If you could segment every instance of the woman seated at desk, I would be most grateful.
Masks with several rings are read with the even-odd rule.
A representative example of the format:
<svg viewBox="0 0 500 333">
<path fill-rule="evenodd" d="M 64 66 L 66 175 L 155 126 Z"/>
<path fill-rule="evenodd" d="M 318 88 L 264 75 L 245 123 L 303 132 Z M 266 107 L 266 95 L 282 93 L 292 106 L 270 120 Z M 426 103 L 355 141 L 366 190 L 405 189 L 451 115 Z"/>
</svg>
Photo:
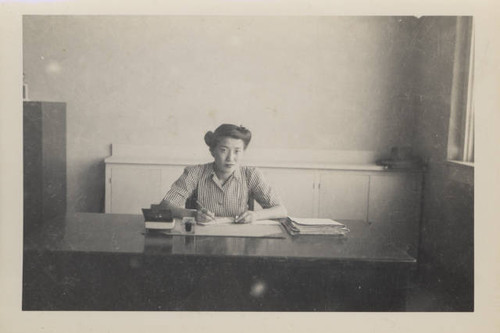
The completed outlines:
<svg viewBox="0 0 500 333">
<path fill-rule="evenodd" d="M 191 212 L 184 208 L 187 200 L 194 197 L 197 203 L 196 220 L 200 222 L 211 222 L 216 216 L 225 217 L 235 217 L 235 223 L 250 223 L 257 220 L 286 217 L 287 213 L 278 196 L 264 179 L 261 172 L 257 168 L 240 165 L 247 147 L 251 139 L 251 132 L 243 127 L 230 124 L 222 124 L 214 132 L 210 131 L 205 134 L 205 143 L 209 146 L 211 154 L 214 158 L 214 162 L 200 165 L 186 167 L 183 174 L 174 183 L 163 199 L 161 205 L 172 210 L 174 216 L 189 216 Z M 256 211 L 249 209 L 249 199 L 257 201 L 264 209 Z"/>
</svg>

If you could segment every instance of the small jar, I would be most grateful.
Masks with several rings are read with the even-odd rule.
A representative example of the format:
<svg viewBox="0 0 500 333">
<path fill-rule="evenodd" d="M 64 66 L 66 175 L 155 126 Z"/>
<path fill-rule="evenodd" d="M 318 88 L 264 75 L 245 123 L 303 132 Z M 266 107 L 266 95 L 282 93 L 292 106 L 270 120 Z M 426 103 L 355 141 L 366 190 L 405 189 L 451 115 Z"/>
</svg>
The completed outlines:
<svg viewBox="0 0 500 333">
<path fill-rule="evenodd" d="M 183 227 L 185 233 L 190 234 L 194 234 L 196 222 L 194 217 L 185 217 L 182 219 Z"/>
</svg>

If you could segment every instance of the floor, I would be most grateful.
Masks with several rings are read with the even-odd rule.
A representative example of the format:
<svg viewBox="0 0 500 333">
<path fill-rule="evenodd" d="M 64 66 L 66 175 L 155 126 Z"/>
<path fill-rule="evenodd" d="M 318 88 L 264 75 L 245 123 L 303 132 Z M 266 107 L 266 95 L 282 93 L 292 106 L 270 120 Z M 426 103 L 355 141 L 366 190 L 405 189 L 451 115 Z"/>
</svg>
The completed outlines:
<svg viewBox="0 0 500 333">
<path fill-rule="evenodd" d="M 408 292 L 406 307 L 406 311 L 411 312 L 469 312 L 474 311 L 474 292 L 472 283 L 462 282 L 456 280 L 444 279 L 436 277 L 432 279 L 418 276 L 414 280 Z"/>
</svg>

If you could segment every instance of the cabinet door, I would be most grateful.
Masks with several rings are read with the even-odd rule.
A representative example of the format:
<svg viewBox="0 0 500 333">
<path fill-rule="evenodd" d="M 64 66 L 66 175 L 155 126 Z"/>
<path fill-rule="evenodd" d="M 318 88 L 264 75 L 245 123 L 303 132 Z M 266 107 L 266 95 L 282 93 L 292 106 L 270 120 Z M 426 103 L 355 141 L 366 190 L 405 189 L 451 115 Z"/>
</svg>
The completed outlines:
<svg viewBox="0 0 500 333">
<path fill-rule="evenodd" d="M 184 170 L 185 166 L 162 166 L 161 173 L 161 195 L 157 198 L 155 203 L 159 203 L 160 202 L 171 187 L 174 182 L 181 176 Z"/>
<path fill-rule="evenodd" d="M 402 246 L 407 249 L 416 249 L 418 242 L 419 223 L 421 174 L 395 173 L 387 173 L 389 174 L 371 176 L 370 183 L 369 210 L 369 222 L 372 223 L 372 227 L 380 230 L 394 242 Z"/>
<path fill-rule="evenodd" d="M 148 208 L 153 203 L 157 203 L 162 199 L 161 188 L 161 169 L 157 168 L 121 166 L 113 166 L 111 169 L 111 202 L 110 213 L 137 214 L 142 214 L 141 208 Z"/>
<path fill-rule="evenodd" d="M 310 170 L 282 169 L 262 168 L 261 170 L 265 178 L 268 182 L 279 195 L 290 216 L 297 217 L 315 217 L 315 192 L 313 188 L 315 185 L 315 172 Z"/>
<path fill-rule="evenodd" d="M 323 172 L 320 176 L 319 201 L 319 217 L 326 218 L 330 218 L 339 220 L 343 219 L 348 220 L 366 221 L 367 219 L 369 176 L 356 174 L 345 172 L 331 171 L 333 172 Z"/>
</svg>

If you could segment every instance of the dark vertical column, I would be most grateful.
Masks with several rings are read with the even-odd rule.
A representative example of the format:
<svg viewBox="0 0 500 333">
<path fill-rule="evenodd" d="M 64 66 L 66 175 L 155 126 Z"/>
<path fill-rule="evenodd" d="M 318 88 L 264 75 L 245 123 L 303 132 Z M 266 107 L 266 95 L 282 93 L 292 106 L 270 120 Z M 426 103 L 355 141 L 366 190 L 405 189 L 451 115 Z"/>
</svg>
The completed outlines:
<svg viewBox="0 0 500 333">
<path fill-rule="evenodd" d="M 23 119 L 23 127 L 24 205 L 24 233 L 28 234 L 40 230 L 44 221 L 65 214 L 66 210 L 66 108 L 65 103 L 39 102 L 24 102 Z"/>
<path fill-rule="evenodd" d="M 43 172 L 42 171 L 42 125 L 41 103 L 37 102 L 25 102 L 23 113 L 23 169 L 24 211 L 24 233 L 25 235 L 35 230 L 41 225 L 42 217 L 42 186 L 41 181 Z"/>
</svg>

